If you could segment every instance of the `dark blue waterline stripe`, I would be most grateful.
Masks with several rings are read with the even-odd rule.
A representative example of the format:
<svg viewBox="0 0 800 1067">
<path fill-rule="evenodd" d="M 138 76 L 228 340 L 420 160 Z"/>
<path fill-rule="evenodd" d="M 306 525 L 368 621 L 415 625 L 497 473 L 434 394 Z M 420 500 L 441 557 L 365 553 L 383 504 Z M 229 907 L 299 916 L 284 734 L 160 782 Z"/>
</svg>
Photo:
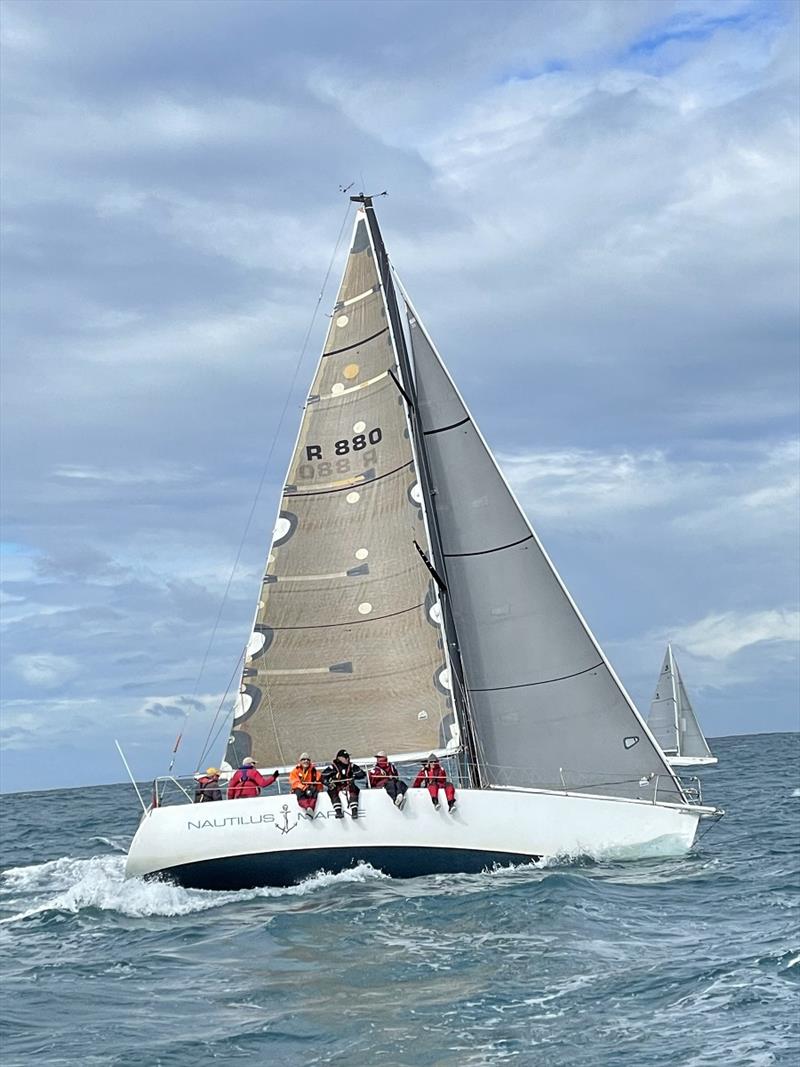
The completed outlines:
<svg viewBox="0 0 800 1067">
<path fill-rule="evenodd" d="M 496 866 L 509 866 L 532 863 L 542 857 L 519 853 L 409 846 L 360 846 L 356 844 L 339 847 L 265 852 L 243 856 L 225 857 L 178 865 L 149 876 L 176 882 L 187 888 L 230 891 L 268 886 L 288 886 L 299 882 L 320 871 L 336 873 L 349 869 L 360 863 L 367 863 L 392 877 L 407 878 L 446 873 L 477 873 Z"/>
</svg>

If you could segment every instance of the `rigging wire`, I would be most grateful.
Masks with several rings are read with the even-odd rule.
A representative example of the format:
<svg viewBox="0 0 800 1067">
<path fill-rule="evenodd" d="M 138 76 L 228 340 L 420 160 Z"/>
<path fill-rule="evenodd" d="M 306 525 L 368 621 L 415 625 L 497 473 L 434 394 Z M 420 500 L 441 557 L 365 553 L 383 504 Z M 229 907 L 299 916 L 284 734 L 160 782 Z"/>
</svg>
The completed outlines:
<svg viewBox="0 0 800 1067">
<path fill-rule="evenodd" d="M 261 471 L 260 477 L 218 611 L 192 693 L 192 698 L 195 698 L 215 639 L 230 590 L 252 522 L 280 434 L 318 313 L 339 248 L 352 205 L 348 201 L 333 251 L 304 337 L 269 450 Z M 184 714 L 182 728 L 174 747 L 170 767 L 171 772 L 189 713 L 188 708 Z M 218 708 L 214 723 L 220 713 Z"/>
<path fill-rule="evenodd" d="M 205 761 L 209 751 L 216 741 L 225 723 L 224 721 L 211 740 L 211 735 L 216 725 L 226 701 L 231 688 L 238 673 L 246 652 L 246 646 L 244 647 L 235 665 L 225 691 L 219 703 L 213 720 L 210 726 L 199 758 L 197 762 L 199 768 Z"/>
</svg>

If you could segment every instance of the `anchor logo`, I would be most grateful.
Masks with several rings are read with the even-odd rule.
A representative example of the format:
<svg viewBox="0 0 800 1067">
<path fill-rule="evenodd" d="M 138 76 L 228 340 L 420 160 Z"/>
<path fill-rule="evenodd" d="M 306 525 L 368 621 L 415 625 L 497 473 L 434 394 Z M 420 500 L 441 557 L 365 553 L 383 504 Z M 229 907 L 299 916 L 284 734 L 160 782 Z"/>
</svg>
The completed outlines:
<svg viewBox="0 0 800 1067">
<path fill-rule="evenodd" d="M 275 827 L 283 834 L 287 834 L 299 824 L 297 819 L 290 824 L 289 817 L 289 808 L 288 804 L 284 804 L 281 809 L 281 811 L 283 822 L 276 820 Z"/>
</svg>

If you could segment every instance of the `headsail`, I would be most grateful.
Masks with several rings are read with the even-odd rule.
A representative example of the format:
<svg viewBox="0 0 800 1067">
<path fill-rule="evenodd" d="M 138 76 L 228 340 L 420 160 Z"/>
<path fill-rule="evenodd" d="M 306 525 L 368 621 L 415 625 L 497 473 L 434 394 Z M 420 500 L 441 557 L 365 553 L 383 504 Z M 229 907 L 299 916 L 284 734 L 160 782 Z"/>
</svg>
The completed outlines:
<svg viewBox="0 0 800 1067">
<path fill-rule="evenodd" d="M 668 644 L 651 707 L 648 723 L 666 754 L 703 759 L 713 756 L 699 725 L 670 645 Z"/>
<path fill-rule="evenodd" d="M 604 795 L 652 798 L 657 775 L 659 799 L 682 801 L 683 792 L 655 742 L 608 663 L 519 506 L 413 308 L 407 300 L 420 418 L 435 491 L 434 504 L 445 558 L 446 576 L 465 671 L 472 721 L 478 739 L 484 780 L 489 784 L 579 790 Z"/>
<path fill-rule="evenodd" d="M 303 749 L 321 761 L 345 746 L 357 759 L 382 749 L 397 757 L 457 745 L 435 586 L 413 543 L 427 544 L 404 401 L 391 372 L 397 372 L 381 288 L 363 214 L 359 210 L 347 264 L 324 347 L 307 402 L 283 495 L 246 660 L 225 762 L 233 766 L 251 752 L 262 766 L 291 765 Z"/>
</svg>

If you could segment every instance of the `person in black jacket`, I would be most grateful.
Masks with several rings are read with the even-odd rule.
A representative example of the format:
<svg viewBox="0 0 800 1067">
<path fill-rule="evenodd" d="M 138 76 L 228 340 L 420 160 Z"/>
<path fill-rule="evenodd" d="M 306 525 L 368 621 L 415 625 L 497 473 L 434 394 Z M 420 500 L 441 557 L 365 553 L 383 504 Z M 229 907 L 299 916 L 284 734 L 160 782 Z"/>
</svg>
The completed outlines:
<svg viewBox="0 0 800 1067">
<path fill-rule="evenodd" d="M 209 767 L 204 775 L 198 779 L 193 802 L 198 803 L 222 800 L 222 793 L 219 785 L 220 771 L 213 767 Z"/>
<path fill-rule="evenodd" d="M 352 818 L 357 818 L 359 789 L 354 781 L 366 778 L 366 772 L 359 766 L 351 762 L 349 753 L 344 749 L 340 749 L 333 760 L 322 772 L 322 779 L 332 803 L 337 818 L 343 818 L 341 796 L 342 792 L 346 793 L 348 801 L 349 811 Z"/>
</svg>

